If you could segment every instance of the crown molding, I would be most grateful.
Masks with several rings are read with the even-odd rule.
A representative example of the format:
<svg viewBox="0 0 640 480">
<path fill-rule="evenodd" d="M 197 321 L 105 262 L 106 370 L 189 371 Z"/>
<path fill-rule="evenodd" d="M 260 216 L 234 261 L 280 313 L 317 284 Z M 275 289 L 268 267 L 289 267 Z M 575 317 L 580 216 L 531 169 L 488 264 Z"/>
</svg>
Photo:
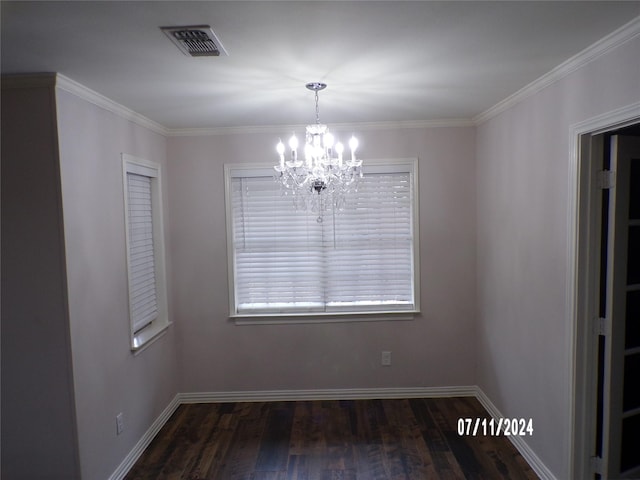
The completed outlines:
<svg viewBox="0 0 640 480">
<path fill-rule="evenodd" d="M 56 76 L 56 87 L 81 98 L 95 105 L 156 133 L 167 136 L 168 132 L 167 128 L 156 122 L 106 97 L 63 75 L 58 73 Z"/>
<path fill-rule="evenodd" d="M 209 136 L 239 134 L 282 134 L 282 132 L 304 129 L 307 125 L 262 125 L 227 127 L 199 128 L 168 128 L 110 99 L 59 73 L 40 73 L 32 74 L 2 75 L 2 88 L 14 88 L 57 87 L 121 117 L 166 137 L 175 136 Z M 347 123 L 339 123 L 331 124 L 331 129 L 335 131 L 360 131 L 402 129 L 417 129 L 455 127 L 471 127 L 475 126 L 474 120 L 460 118 L 427 120 Z"/>
<path fill-rule="evenodd" d="M 554 68 L 549 72 L 473 118 L 473 124 L 479 125 L 539 92 L 547 87 L 579 69 L 608 52 L 618 47 L 640 35 L 640 15 L 629 22 Z"/>
</svg>

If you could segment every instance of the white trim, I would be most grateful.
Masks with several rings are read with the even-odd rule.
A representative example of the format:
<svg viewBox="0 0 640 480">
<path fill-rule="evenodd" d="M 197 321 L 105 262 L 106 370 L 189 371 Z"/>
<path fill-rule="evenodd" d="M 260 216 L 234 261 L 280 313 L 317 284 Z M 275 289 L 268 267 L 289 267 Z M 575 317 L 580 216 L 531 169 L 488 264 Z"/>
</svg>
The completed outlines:
<svg viewBox="0 0 640 480">
<path fill-rule="evenodd" d="M 129 299 L 130 333 L 131 350 L 135 354 L 139 354 L 164 334 L 172 323 L 169 317 L 165 246 L 164 212 L 163 203 L 162 166 L 161 164 L 127 154 L 121 152 L 122 164 L 124 208 L 127 276 L 128 285 L 132 285 L 131 269 L 128 194 L 127 173 L 134 173 L 151 178 L 152 212 L 153 226 L 154 260 L 158 314 L 156 318 L 151 325 L 136 332 L 134 328 L 132 306 Z"/>
<path fill-rule="evenodd" d="M 280 314 L 230 315 L 229 317 L 235 324 L 240 326 L 249 325 L 280 325 L 330 323 L 375 322 L 384 321 L 413 321 L 420 312 L 414 309 L 406 311 L 380 312 L 316 312 L 312 314 Z"/>
<path fill-rule="evenodd" d="M 111 475 L 108 480 L 122 480 L 140 457 L 144 451 L 180 405 L 180 394 L 177 394 L 170 402 L 160 415 L 152 424 L 117 468 Z"/>
<path fill-rule="evenodd" d="M 84 100 L 119 116 L 149 130 L 167 137 L 169 130 L 160 124 L 96 92 L 67 77 L 58 73 L 56 76 L 56 87 L 62 90 L 72 94 Z"/>
<path fill-rule="evenodd" d="M 529 446 L 522 436 L 514 435 L 508 437 L 511 442 L 539 477 L 543 480 L 558 480 L 555 476 Z M 502 414 L 486 395 L 480 387 L 476 387 L 475 395 L 478 400 L 491 416 L 492 418 L 497 419 L 506 418 Z"/>
<path fill-rule="evenodd" d="M 637 123 L 640 119 L 640 100 L 638 102 L 601 114 L 570 126 L 571 141 L 574 142 L 577 135 L 581 135 L 587 133 L 594 135 L 621 128 Z M 578 163 L 577 153 L 578 152 L 577 145 L 572 143 L 570 152 L 572 156 L 570 161 Z"/>
<path fill-rule="evenodd" d="M 411 272 L 413 288 L 413 305 L 408 309 L 386 310 L 375 307 L 369 311 L 353 310 L 342 308 L 330 311 L 321 310 L 308 312 L 297 310 L 291 313 L 275 312 L 261 312 L 243 313 L 237 311 L 235 250 L 233 234 L 232 195 L 232 179 L 250 176 L 271 178 L 273 174 L 272 164 L 252 163 L 246 164 L 224 163 L 223 168 L 224 174 L 227 265 L 229 317 L 237 325 L 315 323 L 332 323 L 361 321 L 380 321 L 413 320 L 416 314 L 420 314 L 420 278 L 419 177 L 419 159 L 414 157 L 389 159 L 382 158 L 366 160 L 362 168 L 365 176 L 369 173 L 407 172 L 411 174 L 412 212 L 412 250 L 413 263 Z"/>
<path fill-rule="evenodd" d="M 131 348 L 131 350 L 134 356 L 138 356 L 139 355 L 148 348 L 155 343 L 167 333 L 169 329 L 173 324 L 173 322 L 169 320 L 163 325 L 159 328 L 151 329 L 145 329 L 138 333 L 135 337 L 140 346 Z"/>
<path fill-rule="evenodd" d="M 588 326 L 582 326 L 579 317 L 579 301 L 583 293 L 578 290 L 579 268 L 580 264 L 578 257 L 581 247 L 588 239 L 581 238 L 579 234 L 580 207 L 579 199 L 581 184 L 580 180 L 581 174 L 581 137 L 588 134 L 602 133 L 627 126 L 640 121 L 640 101 L 593 117 L 570 126 L 567 202 L 567 223 L 568 227 L 567 244 L 566 310 L 567 326 L 567 351 L 570 368 L 568 387 L 569 410 L 568 441 L 568 471 L 571 478 L 580 478 L 588 471 L 589 455 L 581 446 L 585 443 L 585 436 L 590 436 L 593 432 L 584 431 L 590 429 L 583 424 L 588 407 L 587 388 L 582 379 L 585 366 L 581 360 L 585 354 L 585 349 L 589 347 L 584 338 L 589 335 Z"/>
<path fill-rule="evenodd" d="M 361 122 L 363 123 L 333 123 L 329 125 L 332 131 L 349 131 L 356 130 L 360 131 L 394 129 L 418 129 L 452 127 L 471 127 L 475 126 L 475 122 L 470 119 L 459 118 L 455 119 L 444 119 L 409 121 Z M 209 136 L 235 134 L 273 134 L 275 135 L 297 130 L 304 130 L 306 125 L 255 125 L 253 126 L 221 127 L 205 128 L 189 128 L 167 129 L 167 136 Z"/>
<path fill-rule="evenodd" d="M 548 86 L 560 80 L 613 49 L 618 47 L 640 35 L 640 15 L 626 24 L 562 63 L 544 75 L 493 106 L 472 119 L 474 124 L 478 125 L 494 117 L 515 105 L 532 96 Z"/>
<path fill-rule="evenodd" d="M 449 387 L 385 388 L 335 389 L 297 390 L 249 391 L 214 392 L 197 392 L 180 394 L 181 403 L 213 403 L 236 402 L 262 402 L 285 401 L 334 400 L 394 399 L 414 398 L 467 397 L 476 395 L 476 386 L 451 386 Z"/>
</svg>

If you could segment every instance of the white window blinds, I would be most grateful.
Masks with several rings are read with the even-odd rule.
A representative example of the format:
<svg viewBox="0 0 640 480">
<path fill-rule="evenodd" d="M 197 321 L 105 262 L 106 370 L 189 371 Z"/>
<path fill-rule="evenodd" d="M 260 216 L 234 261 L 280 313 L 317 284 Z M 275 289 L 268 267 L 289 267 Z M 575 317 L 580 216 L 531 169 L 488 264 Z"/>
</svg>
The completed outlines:
<svg viewBox="0 0 640 480">
<path fill-rule="evenodd" d="M 150 177 L 139 174 L 127 172 L 127 181 L 129 252 L 129 285 L 130 307 L 134 333 L 140 330 L 149 324 L 157 317 L 158 311 L 153 234 L 153 222 L 151 181 Z"/>
<path fill-rule="evenodd" d="M 232 308 L 234 314 L 310 313 L 317 312 L 379 312 L 416 310 L 415 291 L 414 247 L 415 243 L 413 169 L 405 165 L 366 170 L 357 192 L 349 196 L 347 209 L 336 214 L 325 212 L 322 223 L 317 221 L 317 214 L 295 210 L 290 196 L 283 196 L 273 177 L 239 170 L 230 175 L 230 186 L 233 269 L 235 304 Z"/>
</svg>

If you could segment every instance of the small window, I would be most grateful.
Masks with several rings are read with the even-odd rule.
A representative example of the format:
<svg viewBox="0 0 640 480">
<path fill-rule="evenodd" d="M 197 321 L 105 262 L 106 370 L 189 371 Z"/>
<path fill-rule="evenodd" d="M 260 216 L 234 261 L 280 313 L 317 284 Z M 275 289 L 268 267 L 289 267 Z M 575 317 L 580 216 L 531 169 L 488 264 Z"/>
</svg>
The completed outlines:
<svg viewBox="0 0 640 480">
<path fill-rule="evenodd" d="M 419 302 L 417 182 L 417 160 L 381 163 L 365 162 L 364 173 L 356 192 L 349 194 L 346 207 L 340 212 L 326 211 L 320 219 L 317 213 L 296 210 L 291 196 L 283 195 L 270 167 L 255 168 L 233 165 L 225 165 L 230 291 L 230 313 L 232 317 L 277 317 L 298 316 L 335 317 L 342 315 L 359 316 L 366 319 L 383 314 L 412 313 L 419 310 Z"/>
<path fill-rule="evenodd" d="M 131 348 L 137 351 L 165 330 L 169 324 L 167 311 L 162 218 L 160 183 L 160 165 L 123 154 L 123 164 L 125 200 L 125 223 L 127 248 L 128 285 L 131 334 Z"/>
</svg>

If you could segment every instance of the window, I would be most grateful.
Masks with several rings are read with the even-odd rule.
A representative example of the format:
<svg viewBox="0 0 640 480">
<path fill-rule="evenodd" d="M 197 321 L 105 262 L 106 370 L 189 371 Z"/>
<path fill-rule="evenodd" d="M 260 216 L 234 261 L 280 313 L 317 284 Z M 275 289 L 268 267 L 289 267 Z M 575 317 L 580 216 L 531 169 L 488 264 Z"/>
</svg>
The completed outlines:
<svg viewBox="0 0 640 480">
<path fill-rule="evenodd" d="M 160 184 L 160 165 L 123 154 L 123 172 L 125 199 L 125 223 L 127 250 L 129 306 L 131 330 L 131 348 L 138 351 L 165 330 L 169 325 L 167 312 L 162 219 Z"/>
<path fill-rule="evenodd" d="M 391 314 L 415 312 L 419 309 L 417 178 L 417 160 L 381 163 L 365 162 L 364 175 L 356 192 L 348 197 L 348 207 L 339 213 L 325 212 L 321 222 L 313 212 L 296 211 L 290 196 L 282 195 L 279 185 L 274 181 L 272 167 L 255 168 L 232 165 L 225 165 L 231 317 L 262 317 L 358 315 L 363 318 L 371 318 L 371 314 Z"/>
</svg>

